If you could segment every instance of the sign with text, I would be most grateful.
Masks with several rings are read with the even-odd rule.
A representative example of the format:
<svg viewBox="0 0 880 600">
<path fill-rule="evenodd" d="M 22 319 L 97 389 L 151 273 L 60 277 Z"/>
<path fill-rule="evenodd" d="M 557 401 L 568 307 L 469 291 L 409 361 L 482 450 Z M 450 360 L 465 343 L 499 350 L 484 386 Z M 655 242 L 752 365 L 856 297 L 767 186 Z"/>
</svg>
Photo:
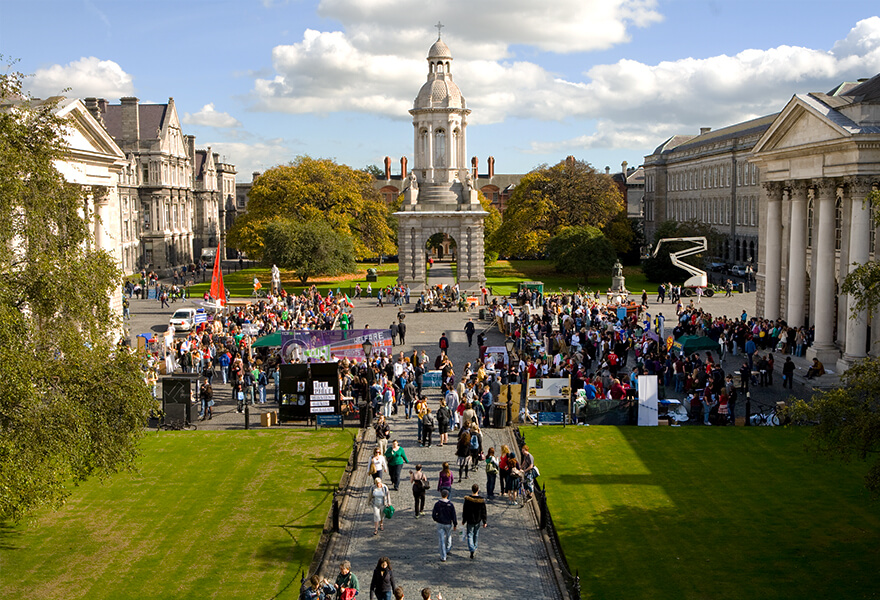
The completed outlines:
<svg viewBox="0 0 880 600">
<path fill-rule="evenodd" d="M 319 361 L 331 361 L 346 358 L 357 361 L 364 361 L 363 343 L 368 339 L 372 345 L 372 355 L 377 356 L 383 352 L 389 356 L 394 351 L 389 329 L 373 330 L 359 330 L 305 331 L 281 332 L 281 351 L 282 361 L 286 363 L 311 359 Z"/>
</svg>

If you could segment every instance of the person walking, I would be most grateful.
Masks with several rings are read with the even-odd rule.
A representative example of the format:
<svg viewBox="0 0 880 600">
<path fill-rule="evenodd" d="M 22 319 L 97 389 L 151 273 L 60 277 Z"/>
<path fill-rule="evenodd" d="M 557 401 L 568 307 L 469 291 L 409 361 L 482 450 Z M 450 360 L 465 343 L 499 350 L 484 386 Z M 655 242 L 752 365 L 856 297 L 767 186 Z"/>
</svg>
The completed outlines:
<svg viewBox="0 0 880 600">
<path fill-rule="evenodd" d="M 472 345 L 473 339 L 475 332 L 475 326 L 472 319 L 468 319 L 468 320 L 464 328 L 467 338 L 468 342 L 468 346 L 471 347 Z"/>
<path fill-rule="evenodd" d="M 377 565 L 374 570 L 371 581 L 369 591 L 370 600 L 392 600 L 393 590 L 397 587 L 396 585 L 389 557 L 381 557 L 378 561 Z"/>
<path fill-rule="evenodd" d="M 406 323 L 402 320 L 400 320 L 398 326 L 398 334 L 401 346 L 406 344 Z"/>
<path fill-rule="evenodd" d="M 422 417 L 423 442 L 421 446 L 427 447 L 431 447 L 432 438 L 432 434 L 435 424 L 435 419 L 431 411 L 430 407 L 427 407 L 425 413 Z"/>
<path fill-rule="evenodd" d="M 449 499 L 449 490 L 445 488 L 441 490 L 441 499 L 436 502 L 432 511 L 432 518 L 437 524 L 438 537 L 441 560 L 441 562 L 446 562 L 448 553 L 451 551 L 453 539 L 452 533 L 457 530 L 457 518 L 455 509 L 452 503 Z"/>
<path fill-rule="evenodd" d="M 459 480 L 468 478 L 468 473 L 470 457 L 470 448 L 471 434 L 469 429 L 463 427 L 457 443 L 456 452 L 456 456 L 458 457 L 459 473 Z"/>
<path fill-rule="evenodd" d="M 376 434 L 377 445 L 383 455 L 384 455 L 387 450 L 387 442 L 390 435 L 390 430 L 387 424 L 387 422 L 384 416 L 379 416 L 374 427 Z"/>
<path fill-rule="evenodd" d="M 336 579 L 334 586 L 337 600 L 354 600 L 359 590 L 359 582 L 357 576 L 351 572 L 351 562 L 345 559 L 339 566 L 339 574 Z"/>
<path fill-rule="evenodd" d="M 448 443 L 448 431 L 452 418 L 452 411 L 447 407 L 445 399 L 440 399 L 440 407 L 437 411 L 436 418 L 441 447 Z"/>
<path fill-rule="evenodd" d="M 492 500 L 495 495 L 495 487 L 499 471 L 499 462 L 495 455 L 495 451 L 494 447 L 490 447 L 486 453 L 485 465 L 487 480 L 486 488 L 487 494 L 487 499 Z"/>
<path fill-rule="evenodd" d="M 388 472 L 388 464 L 386 458 L 382 453 L 380 447 L 376 447 L 370 461 L 369 474 L 375 478 L 382 478 L 385 473 Z"/>
<path fill-rule="evenodd" d="M 426 495 L 426 491 L 429 487 L 429 483 L 426 474 L 423 472 L 421 464 L 417 464 L 414 471 L 410 471 L 410 481 L 412 485 L 412 491 L 414 499 L 414 518 L 418 519 L 424 511 Z"/>
<path fill-rule="evenodd" d="M 466 537 L 471 559 L 474 559 L 478 543 L 479 532 L 482 524 L 483 528 L 487 527 L 487 515 L 485 499 L 479 495 L 479 484 L 472 484 L 472 495 L 465 496 L 462 511 L 462 521 L 466 529 Z"/>
<path fill-rule="evenodd" d="M 449 462 L 444 462 L 438 477 L 438 489 L 442 492 L 444 489 L 451 493 L 451 489 L 454 482 L 454 476 L 449 466 Z"/>
<path fill-rule="evenodd" d="M 370 493 L 374 524 L 374 531 L 373 535 L 378 535 L 378 530 L 384 530 L 384 511 L 385 507 L 390 506 L 390 490 L 382 481 L 381 477 L 374 477 L 374 484 L 371 488 Z"/>
<path fill-rule="evenodd" d="M 394 491 L 398 491 L 399 487 L 400 476 L 404 462 L 409 462 L 404 450 L 399 445 L 398 440 L 393 440 L 390 448 L 386 451 L 385 456 L 389 469 L 390 476 Z"/>
<path fill-rule="evenodd" d="M 440 338 L 439 343 L 439 348 L 442 354 L 448 354 L 449 342 L 445 332 L 443 332 Z"/>
<path fill-rule="evenodd" d="M 782 370 L 783 378 L 783 388 L 792 389 L 793 383 L 793 377 L 795 369 L 795 365 L 792 360 L 790 356 L 787 356 Z"/>
</svg>

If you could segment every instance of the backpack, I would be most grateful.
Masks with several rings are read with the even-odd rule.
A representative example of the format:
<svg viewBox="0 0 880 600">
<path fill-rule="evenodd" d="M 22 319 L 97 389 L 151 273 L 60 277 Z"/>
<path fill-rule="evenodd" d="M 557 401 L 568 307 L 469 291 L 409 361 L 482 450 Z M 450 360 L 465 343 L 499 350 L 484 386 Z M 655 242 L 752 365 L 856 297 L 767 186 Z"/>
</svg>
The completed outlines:
<svg viewBox="0 0 880 600">
<path fill-rule="evenodd" d="M 434 420 L 433 416 L 429 413 L 428 413 L 423 416 L 422 422 L 423 428 L 431 430 L 434 428 Z"/>
<path fill-rule="evenodd" d="M 471 438 L 469 443 L 470 449 L 475 450 L 479 449 L 479 437 L 475 434 L 471 434 Z"/>
</svg>

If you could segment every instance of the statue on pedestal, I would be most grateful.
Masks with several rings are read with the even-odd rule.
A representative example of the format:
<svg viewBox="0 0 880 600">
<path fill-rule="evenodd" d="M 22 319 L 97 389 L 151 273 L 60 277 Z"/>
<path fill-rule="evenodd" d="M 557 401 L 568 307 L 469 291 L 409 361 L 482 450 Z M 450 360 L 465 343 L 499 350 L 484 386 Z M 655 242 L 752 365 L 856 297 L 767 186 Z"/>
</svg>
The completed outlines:
<svg viewBox="0 0 880 600">
<path fill-rule="evenodd" d="M 625 283 L 625 278 L 623 275 L 623 266 L 618 258 L 613 267 L 612 274 L 612 284 L 611 289 L 615 292 L 622 292 L 626 290 Z"/>
</svg>

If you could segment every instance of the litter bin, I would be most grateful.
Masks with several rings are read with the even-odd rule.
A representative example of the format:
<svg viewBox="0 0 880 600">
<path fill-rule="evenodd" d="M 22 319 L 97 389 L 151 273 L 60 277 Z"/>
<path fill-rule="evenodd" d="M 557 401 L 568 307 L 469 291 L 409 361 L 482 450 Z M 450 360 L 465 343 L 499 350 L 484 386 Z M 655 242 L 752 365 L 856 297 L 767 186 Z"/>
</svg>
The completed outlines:
<svg viewBox="0 0 880 600">
<path fill-rule="evenodd" d="M 480 308 L 479 311 L 479 319 L 481 320 L 485 320 L 486 316 L 486 312 L 484 308 Z"/>
<path fill-rule="evenodd" d="M 747 292 L 746 283 L 740 283 L 739 285 L 740 289 L 740 293 L 745 293 Z"/>
<path fill-rule="evenodd" d="M 493 407 L 493 417 L 494 428 L 500 428 L 504 427 L 506 418 L 506 406 L 500 406 L 496 403 Z"/>
</svg>

